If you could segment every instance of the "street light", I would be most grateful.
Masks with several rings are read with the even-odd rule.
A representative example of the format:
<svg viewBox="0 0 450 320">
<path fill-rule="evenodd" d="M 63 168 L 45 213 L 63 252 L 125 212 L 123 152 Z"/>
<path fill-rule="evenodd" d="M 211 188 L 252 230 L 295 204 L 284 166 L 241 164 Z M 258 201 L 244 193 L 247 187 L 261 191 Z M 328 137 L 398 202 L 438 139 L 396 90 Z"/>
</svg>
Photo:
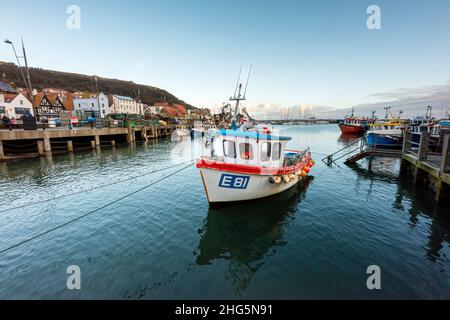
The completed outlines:
<svg viewBox="0 0 450 320">
<path fill-rule="evenodd" d="M 22 46 L 23 56 L 18 56 L 14 45 L 12 41 L 5 39 L 4 42 L 12 46 L 14 52 L 23 80 L 31 98 L 31 100 L 33 100 L 33 96 L 31 82 L 28 65 L 27 60 L 26 53 L 23 41 L 23 38 L 22 41 Z M 25 75 L 22 69 L 20 62 L 20 58 L 24 59 L 26 71 L 27 73 L 27 77 L 25 77 Z"/>
</svg>

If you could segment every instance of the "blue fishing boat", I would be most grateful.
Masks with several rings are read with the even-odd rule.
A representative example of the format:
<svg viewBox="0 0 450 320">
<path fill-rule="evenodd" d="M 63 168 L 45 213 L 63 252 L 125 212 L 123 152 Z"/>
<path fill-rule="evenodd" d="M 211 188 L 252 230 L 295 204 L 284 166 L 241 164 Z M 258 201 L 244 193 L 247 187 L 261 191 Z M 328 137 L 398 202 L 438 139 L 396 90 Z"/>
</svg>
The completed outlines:
<svg viewBox="0 0 450 320">
<path fill-rule="evenodd" d="M 383 148 L 392 149 L 401 149 L 403 144 L 403 130 L 406 128 L 407 120 L 401 119 L 401 115 L 404 111 L 400 111 L 398 118 L 390 112 L 391 107 L 385 107 L 386 113 L 385 120 L 379 120 L 369 124 L 369 129 L 367 133 L 366 138 L 367 143 L 371 146 L 375 146 Z"/>
</svg>

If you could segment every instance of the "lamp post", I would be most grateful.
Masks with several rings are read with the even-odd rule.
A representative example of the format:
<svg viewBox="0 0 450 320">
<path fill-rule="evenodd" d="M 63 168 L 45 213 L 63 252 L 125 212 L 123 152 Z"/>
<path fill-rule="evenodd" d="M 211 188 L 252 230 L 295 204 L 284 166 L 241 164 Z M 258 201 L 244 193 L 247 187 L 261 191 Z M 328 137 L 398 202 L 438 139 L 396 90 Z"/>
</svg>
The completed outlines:
<svg viewBox="0 0 450 320">
<path fill-rule="evenodd" d="M 11 41 L 7 39 L 3 42 L 12 46 L 22 77 L 26 87 L 28 91 L 32 101 L 33 101 L 33 95 L 30 76 L 25 48 L 24 46 L 23 39 L 21 39 L 23 56 L 18 56 L 14 45 L 12 41 Z M 20 58 L 24 59 L 25 64 L 26 76 L 25 75 L 23 71 L 20 62 Z"/>
</svg>

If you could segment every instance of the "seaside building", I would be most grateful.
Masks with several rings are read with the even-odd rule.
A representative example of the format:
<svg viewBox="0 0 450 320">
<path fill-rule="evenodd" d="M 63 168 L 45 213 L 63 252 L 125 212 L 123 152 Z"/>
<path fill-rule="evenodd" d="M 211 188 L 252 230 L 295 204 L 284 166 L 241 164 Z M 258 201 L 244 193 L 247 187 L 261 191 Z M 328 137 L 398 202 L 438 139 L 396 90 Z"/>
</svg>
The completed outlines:
<svg viewBox="0 0 450 320">
<path fill-rule="evenodd" d="M 149 107 L 147 104 L 141 102 L 137 102 L 137 108 L 138 112 L 137 113 L 141 115 L 144 115 L 145 110 Z"/>
<path fill-rule="evenodd" d="M 45 117 L 48 119 L 59 118 L 61 113 L 61 112 L 73 110 L 73 99 L 70 99 L 70 97 L 64 99 L 55 93 L 50 94 L 46 94 L 41 92 L 34 96 L 33 103 L 33 107 L 35 111 L 38 121 L 42 121 L 43 117 Z"/>
<path fill-rule="evenodd" d="M 95 113 L 97 118 L 104 118 L 110 113 L 110 109 L 108 96 L 103 93 L 97 94 L 93 94 L 87 93 L 85 94 L 78 94 L 73 100 L 74 110 L 78 117 L 85 118 L 90 117 L 93 110 Z"/>
<path fill-rule="evenodd" d="M 138 106 L 136 100 L 130 97 L 117 95 L 109 95 L 109 101 L 110 113 L 136 114 L 139 114 Z"/>
<path fill-rule="evenodd" d="M 33 106 L 30 100 L 26 96 L 21 93 L 17 94 L 11 93 L 0 93 L 0 118 L 5 115 L 9 118 L 21 119 L 27 111 L 33 115 Z"/>
</svg>

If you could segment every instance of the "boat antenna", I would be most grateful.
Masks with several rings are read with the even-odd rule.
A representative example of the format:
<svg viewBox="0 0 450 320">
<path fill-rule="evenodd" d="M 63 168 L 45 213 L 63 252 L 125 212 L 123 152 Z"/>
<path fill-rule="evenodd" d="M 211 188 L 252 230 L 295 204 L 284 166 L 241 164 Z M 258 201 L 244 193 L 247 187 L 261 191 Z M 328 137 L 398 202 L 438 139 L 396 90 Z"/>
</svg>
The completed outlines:
<svg viewBox="0 0 450 320">
<path fill-rule="evenodd" d="M 236 96 L 238 89 L 240 80 L 243 67 L 241 66 L 239 74 L 237 81 L 237 82 L 234 94 L 234 98 L 236 98 Z"/>
<path fill-rule="evenodd" d="M 247 90 L 250 77 L 252 69 L 252 65 L 251 63 L 250 68 L 248 74 L 247 80 L 246 82 L 246 86 L 244 92 L 243 98 L 245 99 L 246 98 L 246 94 Z"/>
</svg>

